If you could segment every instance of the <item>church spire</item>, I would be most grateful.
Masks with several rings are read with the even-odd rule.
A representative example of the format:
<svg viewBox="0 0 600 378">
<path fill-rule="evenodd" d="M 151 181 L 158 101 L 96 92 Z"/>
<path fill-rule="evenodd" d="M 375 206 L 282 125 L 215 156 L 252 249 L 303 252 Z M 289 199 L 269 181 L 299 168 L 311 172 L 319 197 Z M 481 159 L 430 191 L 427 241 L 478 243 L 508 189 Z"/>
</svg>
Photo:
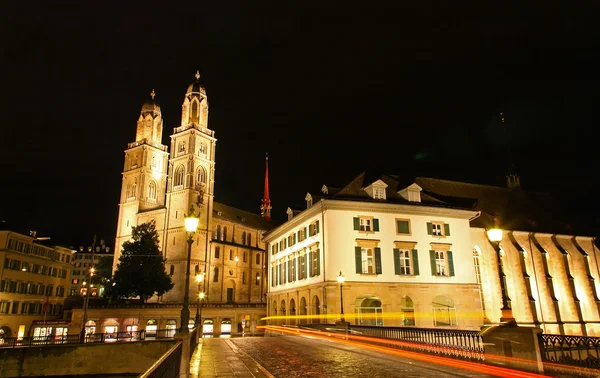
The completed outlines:
<svg viewBox="0 0 600 378">
<path fill-rule="evenodd" d="M 503 113 L 504 112 L 500 112 L 501 121 L 505 138 L 507 145 L 506 159 L 507 171 L 506 175 L 508 188 L 512 189 L 515 188 L 520 188 L 520 179 L 515 166 L 512 155 L 512 151 L 510 143 L 510 138 L 508 138 L 508 134 L 507 129 L 505 122 L 505 117 Z"/>
<path fill-rule="evenodd" d="M 268 221 L 272 220 L 271 219 L 271 204 L 269 195 L 269 191 L 268 168 L 268 152 L 266 155 L 266 169 L 265 174 L 264 193 L 261 206 L 261 216 Z"/>
</svg>

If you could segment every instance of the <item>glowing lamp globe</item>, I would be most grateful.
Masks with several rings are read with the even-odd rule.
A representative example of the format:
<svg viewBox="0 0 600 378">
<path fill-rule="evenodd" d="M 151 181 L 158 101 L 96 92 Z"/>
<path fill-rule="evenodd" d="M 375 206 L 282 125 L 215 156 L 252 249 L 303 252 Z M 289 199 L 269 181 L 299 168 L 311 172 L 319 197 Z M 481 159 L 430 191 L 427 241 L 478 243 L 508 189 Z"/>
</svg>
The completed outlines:
<svg viewBox="0 0 600 378">
<path fill-rule="evenodd" d="M 503 232 L 502 229 L 500 229 L 494 228 L 496 229 L 491 229 L 487 231 L 487 234 L 490 241 L 495 242 L 499 242 L 501 241 L 503 236 Z"/>
<path fill-rule="evenodd" d="M 192 216 L 190 216 L 185 218 L 185 225 L 186 231 L 191 232 L 196 232 L 198 226 L 199 220 L 199 218 Z"/>
</svg>

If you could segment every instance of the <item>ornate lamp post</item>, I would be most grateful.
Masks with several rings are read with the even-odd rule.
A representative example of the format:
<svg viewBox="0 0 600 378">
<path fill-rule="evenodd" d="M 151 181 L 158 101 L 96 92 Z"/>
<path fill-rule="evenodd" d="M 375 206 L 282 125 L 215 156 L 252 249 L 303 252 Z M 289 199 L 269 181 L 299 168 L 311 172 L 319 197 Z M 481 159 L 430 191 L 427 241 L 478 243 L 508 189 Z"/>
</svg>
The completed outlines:
<svg viewBox="0 0 600 378">
<path fill-rule="evenodd" d="M 341 270 L 340 273 L 337 277 L 337 280 L 340 284 L 340 296 L 341 306 L 341 310 L 340 315 L 341 313 L 341 322 L 344 323 L 345 323 L 344 313 L 343 300 L 343 284 L 345 280 L 345 277 L 343 276 Z"/>
<path fill-rule="evenodd" d="M 95 270 L 94 265 L 95 243 L 95 235 L 94 238 L 94 242 L 92 247 L 88 247 L 88 252 L 91 252 L 91 261 L 89 270 L 87 286 L 83 304 L 83 310 L 82 327 L 80 335 L 80 343 L 84 343 L 86 335 L 87 312 L 89 305 L 90 293 L 93 286 L 92 281 Z M 80 252 L 83 252 L 83 247 L 80 247 Z M 84 281 L 82 286 L 86 286 L 86 282 Z"/>
<path fill-rule="evenodd" d="M 199 273 L 201 274 L 196 275 L 196 280 L 198 284 L 198 291 L 197 306 L 197 310 L 195 318 L 195 324 L 197 328 L 200 324 L 201 320 L 201 312 L 200 314 L 201 308 L 201 299 L 205 298 L 204 297 L 204 293 L 201 290 L 201 285 L 203 281 L 204 277 L 204 273 Z"/>
<path fill-rule="evenodd" d="M 190 208 L 190 213 L 185 216 L 185 227 L 188 234 L 187 244 L 188 244 L 185 282 L 183 307 L 181 311 L 181 319 L 180 332 L 184 334 L 190 333 L 188 328 L 190 316 L 189 303 L 190 266 L 191 262 L 191 249 L 193 242 L 193 236 L 197 229 L 199 221 L 199 215 L 194 215 L 193 204 Z"/>
<path fill-rule="evenodd" d="M 501 310 L 502 314 L 500 321 L 504 323 L 514 323 L 515 321 L 512 313 L 511 300 L 508 295 L 506 281 L 506 276 L 504 272 L 503 262 L 501 254 L 500 243 L 503 237 L 503 230 L 497 227 L 492 229 L 487 230 L 487 235 L 489 240 L 496 252 L 498 263 L 498 271 L 500 284 L 501 288 L 502 306 Z"/>
</svg>

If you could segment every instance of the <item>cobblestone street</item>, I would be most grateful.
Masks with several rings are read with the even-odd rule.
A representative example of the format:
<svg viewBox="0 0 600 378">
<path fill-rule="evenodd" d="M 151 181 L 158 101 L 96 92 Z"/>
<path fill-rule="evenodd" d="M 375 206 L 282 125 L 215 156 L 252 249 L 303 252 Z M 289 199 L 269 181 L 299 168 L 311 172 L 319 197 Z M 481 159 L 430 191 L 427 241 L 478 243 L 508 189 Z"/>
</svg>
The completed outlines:
<svg viewBox="0 0 600 378">
<path fill-rule="evenodd" d="M 332 341 L 296 336 L 276 336 L 263 338 L 242 338 L 230 339 L 238 348 L 246 353 L 251 357 L 273 376 L 278 378 L 297 377 L 402 377 L 406 378 L 419 377 L 492 377 L 490 375 L 418 361 L 369 350 L 356 346 L 342 344 Z"/>
</svg>

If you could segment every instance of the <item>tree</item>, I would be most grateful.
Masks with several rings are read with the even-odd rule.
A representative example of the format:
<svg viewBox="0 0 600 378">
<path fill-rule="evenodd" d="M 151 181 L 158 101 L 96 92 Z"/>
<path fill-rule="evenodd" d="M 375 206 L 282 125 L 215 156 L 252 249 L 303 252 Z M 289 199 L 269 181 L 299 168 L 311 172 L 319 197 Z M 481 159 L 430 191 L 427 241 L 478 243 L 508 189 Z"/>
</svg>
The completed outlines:
<svg viewBox="0 0 600 378">
<path fill-rule="evenodd" d="M 98 262 L 95 266 L 94 279 L 93 283 L 99 287 L 104 288 L 104 292 L 103 296 L 107 297 L 112 284 L 112 270 L 113 258 L 109 256 L 101 256 Z"/>
<path fill-rule="evenodd" d="M 158 234 L 155 228 L 155 222 L 151 221 L 132 228 L 132 240 L 124 242 L 121 255 L 113 279 L 113 284 L 109 291 L 112 298 L 139 297 L 141 304 L 154 295 L 162 295 L 172 289 L 174 285 L 165 269 L 165 260 L 158 246 Z"/>
</svg>

